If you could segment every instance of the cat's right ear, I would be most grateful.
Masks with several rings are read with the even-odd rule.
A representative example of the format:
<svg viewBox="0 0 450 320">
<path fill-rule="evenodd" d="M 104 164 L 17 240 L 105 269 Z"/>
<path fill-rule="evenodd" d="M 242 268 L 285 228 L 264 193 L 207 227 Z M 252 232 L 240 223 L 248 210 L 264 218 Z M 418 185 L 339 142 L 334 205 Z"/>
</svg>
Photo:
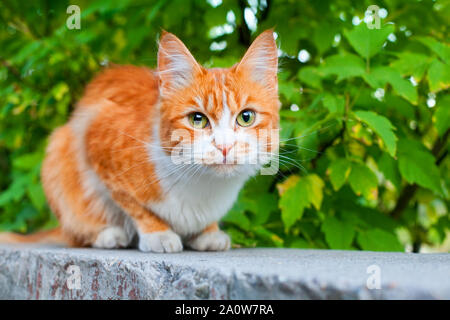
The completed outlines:
<svg viewBox="0 0 450 320">
<path fill-rule="evenodd" d="M 160 80 L 160 88 L 163 94 L 167 94 L 188 86 L 193 82 L 196 73 L 201 72 L 201 67 L 180 39 L 179 39 L 174 35 L 163 30 L 159 43 L 158 56 L 158 65 L 157 67 Z"/>
</svg>

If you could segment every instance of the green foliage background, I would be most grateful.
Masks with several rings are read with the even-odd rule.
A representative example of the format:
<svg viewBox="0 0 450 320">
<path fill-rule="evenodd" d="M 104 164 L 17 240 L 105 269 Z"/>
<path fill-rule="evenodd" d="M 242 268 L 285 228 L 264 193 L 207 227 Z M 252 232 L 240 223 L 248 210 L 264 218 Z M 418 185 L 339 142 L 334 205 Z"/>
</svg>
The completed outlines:
<svg viewBox="0 0 450 320">
<path fill-rule="evenodd" d="M 205 66 L 231 66 L 241 57 L 253 38 L 263 30 L 274 26 L 280 50 L 279 90 L 281 102 L 282 144 L 279 173 L 275 176 L 259 176 L 250 180 L 240 195 L 239 200 L 223 221 L 236 246 L 255 246 L 379 250 L 418 250 L 425 245 L 447 251 L 449 246 L 442 246 L 450 226 L 448 210 L 449 205 L 450 167 L 449 151 L 450 95 L 449 1 L 411 0 L 359 1 L 328 0 L 314 1 L 275 0 L 231 1 L 180 0 L 130 1 L 16 1 L 2 0 L 0 8 L 0 229 L 24 232 L 53 227 L 57 223 L 49 210 L 40 184 L 39 171 L 48 135 L 56 127 L 65 123 L 84 87 L 96 72 L 109 63 L 156 66 L 157 36 L 163 28 L 178 35 Z M 362 19 L 368 6 L 374 4 L 385 9 L 380 29 L 369 29 Z M 69 30 L 66 26 L 68 4 L 78 4 L 81 9 L 81 30 Z"/>
</svg>

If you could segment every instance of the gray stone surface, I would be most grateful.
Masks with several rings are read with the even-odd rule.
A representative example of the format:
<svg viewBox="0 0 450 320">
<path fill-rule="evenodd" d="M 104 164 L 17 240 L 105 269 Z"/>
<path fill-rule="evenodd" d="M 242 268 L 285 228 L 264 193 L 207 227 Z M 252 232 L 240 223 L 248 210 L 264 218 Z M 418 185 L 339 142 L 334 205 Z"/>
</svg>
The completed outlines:
<svg viewBox="0 0 450 320">
<path fill-rule="evenodd" d="M 186 251 L 178 254 L 151 254 L 130 250 L 71 249 L 54 247 L 0 245 L 0 299 L 420 299 L 450 299 L 450 254 L 424 254 L 285 249 L 237 249 L 222 253 Z M 381 289 L 367 289 L 367 279 L 371 276 L 367 268 L 373 264 L 379 267 Z M 76 279 L 77 270 L 81 276 L 78 290 Z"/>
</svg>

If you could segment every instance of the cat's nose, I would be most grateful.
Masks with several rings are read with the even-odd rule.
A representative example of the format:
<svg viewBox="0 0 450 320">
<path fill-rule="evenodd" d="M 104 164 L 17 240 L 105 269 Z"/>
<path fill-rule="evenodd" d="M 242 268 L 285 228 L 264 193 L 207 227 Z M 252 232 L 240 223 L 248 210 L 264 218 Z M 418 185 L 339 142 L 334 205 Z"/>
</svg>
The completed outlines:
<svg viewBox="0 0 450 320">
<path fill-rule="evenodd" d="M 230 150 L 233 146 L 233 144 L 218 144 L 220 145 L 216 145 L 216 148 L 220 150 L 221 151 L 223 156 L 226 157 Z"/>
</svg>

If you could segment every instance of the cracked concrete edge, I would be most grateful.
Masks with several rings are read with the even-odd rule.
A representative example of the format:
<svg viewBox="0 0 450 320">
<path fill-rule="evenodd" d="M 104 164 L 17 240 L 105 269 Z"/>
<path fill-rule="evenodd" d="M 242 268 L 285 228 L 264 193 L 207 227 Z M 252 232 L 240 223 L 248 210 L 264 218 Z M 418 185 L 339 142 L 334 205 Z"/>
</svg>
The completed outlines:
<svg viewBox="0 0 450 320">
<path fill-rule="evenodd" d="M 144 260 L 140 259 L 114 259 L 108 256 L 94 256 L 87 254 L 71 254 L 70 250 L 60 251 L 43 251 L 30 249 L 24 250 L 0 247 L 0 299 L 450 299 L 450 291 L 448 287 L 436 293 L 428 288 L 421 288 L 412 286 L 384 286 L 383 290 L 369 290 L 364 286 L 337 280 L 333 282 L 319 278 L 285 277 L 275 274 L 267 274 L 234 268 L 222 268 L 213 266 L 174 262 L 169 259 Z M 78 266 L 81 277 L 81 289 L 69 289 L 68 280 L 71 275 L 67 269 L 73 265 Z"/>
</svg>

